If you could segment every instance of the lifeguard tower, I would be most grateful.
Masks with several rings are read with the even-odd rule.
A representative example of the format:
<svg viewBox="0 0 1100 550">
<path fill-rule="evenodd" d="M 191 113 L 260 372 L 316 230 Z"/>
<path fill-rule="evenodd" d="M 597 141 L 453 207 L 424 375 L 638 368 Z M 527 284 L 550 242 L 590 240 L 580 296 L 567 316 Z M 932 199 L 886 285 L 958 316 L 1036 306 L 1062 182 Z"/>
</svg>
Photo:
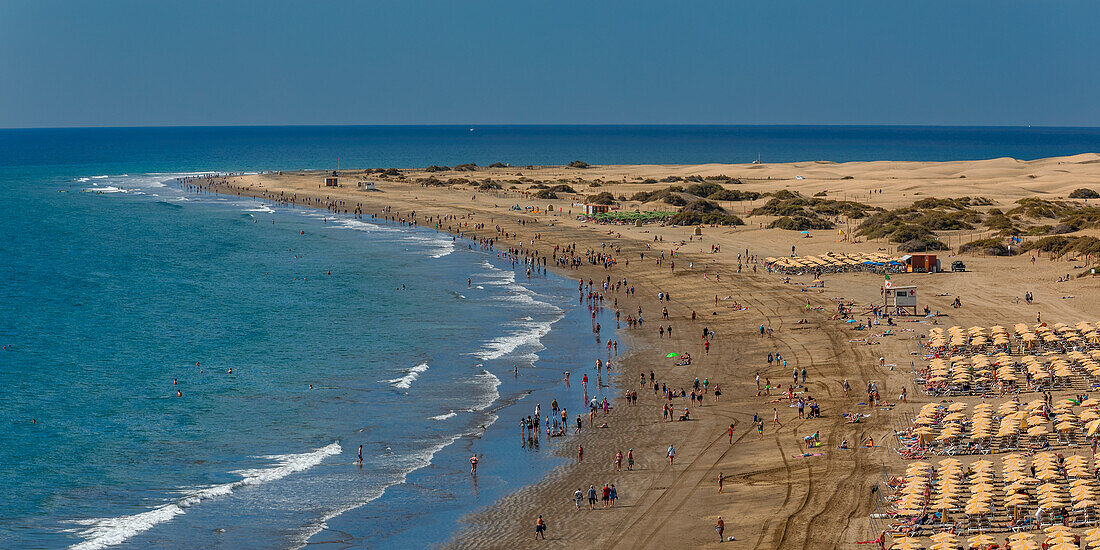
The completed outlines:
<svg viewBox="0 0 1100 550">
<path fill-rule="evenodd" d="M 884 302 L 886 315 L 907 313 L 914 315 L 918 315 L 916 285 L 898 286 L 890 285 L 888 281 L 884 289 Z"/>
</svg>

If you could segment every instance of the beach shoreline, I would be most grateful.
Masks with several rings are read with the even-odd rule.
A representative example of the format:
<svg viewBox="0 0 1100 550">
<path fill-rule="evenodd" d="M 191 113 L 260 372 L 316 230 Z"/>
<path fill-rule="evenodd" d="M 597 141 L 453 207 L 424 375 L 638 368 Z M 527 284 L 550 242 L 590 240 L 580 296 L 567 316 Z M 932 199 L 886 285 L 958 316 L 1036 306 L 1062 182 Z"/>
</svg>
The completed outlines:
<svg viewBox="0 0 1100 550">
<path fill-rule="evenodd" d="M 763 271 L 735 269 L 734 255 L 780 256 L 793 245 L 813 253 L 833 249 L 866 251 L 884 248 L 885 242 L 839 243 L 820 230 L 810 240 L 794 232 L 754 227 L 755 220 L 739 228 L 703 227 L 701 236 L 684 227 L 594 225 L 577 220 L 571 200 L 539 200 L 517 191 L 426 187 L 407 181 L 377 181 L 378 191 L 321 187 L 322 173 L 266 174 L 209 180 L 202 184 L 207 190 L 299 205 L 306 197 L 340 211 L 362 203 L 364 212 L 390 217 L 459 216 L 437 226 L 442 231 L 497 239 L 496 246 L 552 252 L 557 245 L 599 251 L 610 242 L 620 263 L 609 269 L 589 265 L 563 271 L 566 278 L 626 278 L 639 292 L 616 305 L 627 314 L 641 306 L 649 328 L 667 306 L 678 336 L 670 341 L 647 329 L 625 329 L 620 333 L 631 349 L 616 383 L 639 390 L 639 407 L 628 407 L 618 400 L 608 431 L 587 430 L 576 439 L 585 446 L 585 461 L 555 469 L 543 480 L 512 494 L 469 520 L 451 547 L 520 547 L 529 544 L 535 515 L 547 516 L 552 545 L 569 546 L 588 540 L 604 548 L 656 546 L 671 536 L 694 547 L 718 543 L 709 525 L 722 514 L 729 534 L 755 548 L 828 548 L 877 537 L 867 517 L 874 505 L 869 495 L 886 465 L 899 462 L 882 443 L 871 449 L 837 451 L 838 440 L 881 442 L 894 428 L 898 413 L 868 409 L 858 403 L 859 385 L 874 380 L 887 396 L 913 384 L 905 365 L 914 363 L 919 337 L 930 325 L 920 318 L 906 319 L 896 335 L 872 339 L 826 317 L 838 297 L 873 304 L 882 278 L 860 272 L 829 275 L 827 289 L 811 289 L 805 276 L 792 286 Z M 758 167 L 744 165 L 599 167 L 582 172 L 563 167 L 511 171 L 547 178 L 567 174 L 599 179 L 613 194 L 653 184 L 613 182 L 645 175 L 726 174 L 743 180 L 735 189 L 766 191 L 798 184 L 802 193 L 842 193 L 888 209 L 927 196 L 993 195 L 1002 206 L 1035 193 L 1037 185 L 1061 195 L 1076 186 L 1100 181 L 1092 154 L 1028 162 L 1004 160 L 940 163 L 799 163 Z M 927 303 L 952 315 L 940 323 L 975 323 L 988 316 L 1005 323 L 1028 320 L 1026 310 L 1010 302 L 1026 286 L 1052 296 L 1060 288 L 1048 282 L 1063 267 L 1055 263 L 1006 272 L 1003 266 L 1025 266 L 1026 258 L 966 257 L 972 271 L 1007 273 L 1004 290 L 985 289 L 978 275 L 897 275 L 897 279 L 924 284 Z M 820 402 L 824 418 L 791 420 L 790 403 L 784 403 L 782 426 L 769 425 L 760 439 L 750 425 L 754 412 L 768 421 L 780 403 L 756 395 L 755 370 L 781 385 L 791 374 L 762 360 L 770 352 L 778 352 L 811 374 L 804 390 Z M 708 378 L 725 390 L 721 404 L 706 403 L 691 422 L 662 422 L 650 389 L 630 382 L 651 369 L 672 387 L 689 387 L 692 376 Z M 571 490 L 618 479 L 623 507 L 591 512 L 572 510 Z M 1044 316 L 1069 322 L 1083 319 L 1096 300 L 1094 292 L 1075 300 L 1044 300 Z M 638 468 L 628 474 L 613 472 L 611 456 L 623 447 L 636 449 Z M 697 362 L 686 372 L 662 358 L 669 349 L 691 352 Z M 802 432 L 812 431 L 829 443 L 819 456 L 801 449 Z M 704 353 L 697 333 L 703 325 L 717 333 L 709 354 Z M 839 414 L 859 410 L 872 415 L 861 426 L 849 426 Z M 937 287 L 964 297 L 966 308 L 953 312 Z M 651 263 L 658 252 L 676 253 L 677 268 Z M 662 455 L 669 442 L 677 446 L 679 461 L 670 466 Z M 1097 289 L 1094 278 L 1075 281 L 1080 291 Z M 857 396 L 842 395 L 840 382 L 850 379 Z M 725 475 L 727 491 L 717 494 L 715 476 Z M 540 211 L 512 210 L 511 204 L 540 205 Z M 771 336 L 756 335 L 757 325 L 773 328 Z M 673 300 L 658 303 L 657 292 L 668 292 Z M 855 174 L 849 181 L 837 174 L 841 168 Z M 704 250 L 714 243 L 726 248 L 719 253 Z M 732 443 L 727 442 L 727 425 L 734 424 Z M 503 225 L 509 237 L 498 235 L 495 225 Z M 749 180 L 740 170 L 763 176 Z M 831 177 L 815 177 L 814 171 L 827 171 Z M 899 187 L 899 174 L 912 176 Z M 483 230 L 465 224 L 484 223 Z"/>
</svg>

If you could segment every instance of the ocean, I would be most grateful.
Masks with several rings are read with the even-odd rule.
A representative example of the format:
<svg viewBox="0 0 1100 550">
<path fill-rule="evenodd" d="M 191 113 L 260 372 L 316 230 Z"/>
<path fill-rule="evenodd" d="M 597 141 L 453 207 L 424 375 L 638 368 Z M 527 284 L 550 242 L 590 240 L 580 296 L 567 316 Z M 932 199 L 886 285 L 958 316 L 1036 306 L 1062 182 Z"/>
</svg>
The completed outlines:
<svg viewBox="0 0 1100 550">
<path fill-rule="evenodd" d="M 0 257 L 0 487 L 0 548 L 160 548 L 348 546 L 420 548 L 446 542 L 466 515 L 539 478 L 561 461 L 549 451 L 569 438 L 521 448 L 517 420 L 555 399 L 579 413 L 584 402 L 579 385 L 565 387 L 562 372 L 588 370 L 604 349 L 591 330 L 592 319 L 572 279 L 540 273 L 531 276 L 494 253 L 434 231 L 239 198 L 188 192 L 175 179 L 200 172 L 505 162 L 515 165 L 569 163 L 687 163 L 812 160 L 947 160 L 1013 156 L 1022 159 L 1100 151 L 1099 129 L 824 127 L 317 127 L 0 130 Z M 470 478 L 468 458 L 481 453 L 478 478 Z M 603 338 L 615 338 L 612 320 L 602 313 Z M 364 465 L 356 465 L 358 445 L 363 445 Z"/>
</svg>

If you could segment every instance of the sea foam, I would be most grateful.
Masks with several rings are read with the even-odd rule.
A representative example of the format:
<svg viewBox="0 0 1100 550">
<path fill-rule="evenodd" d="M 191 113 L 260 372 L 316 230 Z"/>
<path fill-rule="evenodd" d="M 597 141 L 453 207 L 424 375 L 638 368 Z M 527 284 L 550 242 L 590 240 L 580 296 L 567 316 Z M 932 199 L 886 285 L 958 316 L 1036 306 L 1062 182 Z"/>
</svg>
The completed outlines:
<svg viewBox="0 0 1100 550">
<path fill-rule="evenodd" d="M 394 388 L 403 389 L 407 389 L 411 387 L 412 383 L 416 381 L 420 374 L 429 369 L 429 365 L 426 361 L 421 363 L 409 369 L 404 376 L 395 379 L 387 380 Z"/>
<path fill-rule="evenodd" d="M 310 452 L 297 454 L 271 455 L 260 457 L 274 462 L 275 466 L 264 468 L 248 469 L 230 472 L 242 476 L 238 481 L 191 490 L 184 494 L 180 499 L 137 514 L 108 518 L 77 520 L 73 522 L 84 527 L 75 531 L 85 540 L 72 546 L 69 550 L 97 550 L 120 544 L 136 535 L 186 512 L 186 508 L 197 505 L 204 500 L 230 494 L 236 489 L 247 486 L 258 485 L 283 478 L 291 474 L 303 471 L 318 465 L 327 457 L 340 453 L 341 449 L 338 441 Z"/>
</svg>

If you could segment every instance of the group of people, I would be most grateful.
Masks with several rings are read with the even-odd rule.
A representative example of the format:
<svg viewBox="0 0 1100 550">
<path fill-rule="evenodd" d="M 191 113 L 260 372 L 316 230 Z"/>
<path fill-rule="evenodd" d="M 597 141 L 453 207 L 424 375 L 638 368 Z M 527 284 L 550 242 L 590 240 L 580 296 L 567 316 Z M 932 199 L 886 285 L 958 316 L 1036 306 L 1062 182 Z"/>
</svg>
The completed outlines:
<svg viewBox="0 0 1100 550">
<path fill-rule="evenodd" d="M 614 483 L 605 483 L 600 490 L 595 485 L 591 485 L 586 492 L 579 488 L 574 492 L 573 499 L 576 509 L 580 510 L 586 497 L 590 511 L 598 507 L 607 508 L 611 508 L 615 506 L 617 502 L 618 496 L 616 487 Z"/>
</svg>

